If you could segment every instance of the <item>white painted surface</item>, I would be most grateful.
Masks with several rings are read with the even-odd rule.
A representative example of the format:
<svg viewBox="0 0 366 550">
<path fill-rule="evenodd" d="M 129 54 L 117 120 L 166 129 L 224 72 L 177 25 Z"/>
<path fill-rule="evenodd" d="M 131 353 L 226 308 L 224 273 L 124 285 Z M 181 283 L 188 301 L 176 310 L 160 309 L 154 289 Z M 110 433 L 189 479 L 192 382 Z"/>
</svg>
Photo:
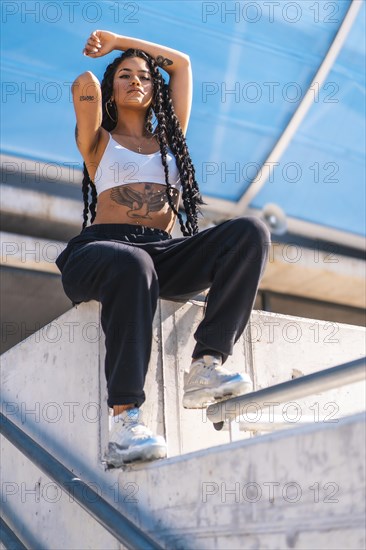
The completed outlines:
<svg viewBox="0 0 366 550">
<path fill-rule="evenodd" d="M 44 239 L 7 232 L 1 231 L 0 236 L 1 255 L 0 262 L 1 266 L 45 272 L 54 273 L 59 275 L 60 271 L 55 263 L 58 256 L 64 250 L 65 246 L 64 242 L 48 239 Z"/>
<path fill-rule="evenodd" d="M 365 275 L 366 271 L 364 260 L 349 257 L 339 254 L 336 246 L 331 247 L 327 252 L 304 247 L 294 244 L 273 242 L 270 248 L 268 262 L 259 287 L 263 290 L 269 290 L 287 295 L 346 305 L 363 309 L 366 301 Z"/>
<path fill-rule="evenodd" d="M 22 188 L 20 193 L 18 188 L 3 184 L 1 186 L 1 194 L 2 198 L 1 205 L 1 210 L 2 214 L 8 214 L 30 218 L 35 218 L 38 220 L 44 220 L 55 223 L 75 225 L 76 228 L 80 227 L 80 209 L 82 205 L 81 201 L 55 196 L 28 189 Z"/>
</svg>

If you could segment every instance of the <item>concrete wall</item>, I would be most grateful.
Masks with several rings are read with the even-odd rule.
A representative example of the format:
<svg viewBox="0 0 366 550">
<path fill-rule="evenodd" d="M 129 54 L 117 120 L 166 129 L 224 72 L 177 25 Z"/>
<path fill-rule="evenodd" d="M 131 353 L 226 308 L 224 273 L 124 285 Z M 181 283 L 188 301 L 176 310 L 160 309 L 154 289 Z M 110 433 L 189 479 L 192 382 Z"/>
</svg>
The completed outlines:
<svg viewBox="0 0 366 550">
<path fill-rule="evenodd" d="M 94 482 L 101 489 L 100 476 L 103 471 L 101 464 L 101 426 L 107 423 L 107 411 L 100 404 L 101 395 L 99 373 L 98 305 L 85 303 L 81 312 L 72 310 L 34 334 L 7 352 L 2 357 L 1 380 L 2 411 L 49 452 L 87 482 Z M 1 437 L 3 511 L 4 517 L 28 548 L 36 549 L 119 548 L 114 539 L 53 483 L 5 439 Z"/>
<path fill-rule="evenodd" d="M 253 312 L 245 337 L 250 343 L 250 361 L 254 378 L 254 388 L 257 390 L 366 356 L 365 328 L 355 326 L 264 312 Z M 361 383 L 354 383 L 342 387 L 284 403 L 273 402 L 268 409 L 259 409 L 255 404 L 245 409 L 244 419 L 248 418 L 251 412 L 254 418 L 249 424 L 254 430 L 259 422 L 270 416 L 269 428 L 273 422 L 273 418 L 276 414 L 287 428 L 307 420 L 317 423 L 322 422 L 334 422 L 337 418 L 365 410 L 365 386 Z"/>
</svg>

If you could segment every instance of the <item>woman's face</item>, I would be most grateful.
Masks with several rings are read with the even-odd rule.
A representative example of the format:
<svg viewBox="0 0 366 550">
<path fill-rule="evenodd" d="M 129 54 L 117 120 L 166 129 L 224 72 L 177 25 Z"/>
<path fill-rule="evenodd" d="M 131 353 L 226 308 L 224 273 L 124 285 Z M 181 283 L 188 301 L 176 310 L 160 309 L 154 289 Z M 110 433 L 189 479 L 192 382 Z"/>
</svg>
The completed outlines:
<svg viewBox="0 0 366 550">
<path fill-rule="evenodd" d="M 153 81 L 146 61 L 139 57 L 126 58 L 118 67 L 114 75 L 113 86 L 113 97 L 116 105 L 120 107 L 139 108 L 144 107 L 145 109 L 149 107 L 152 101 L 153 91 Z"/>
</svg>

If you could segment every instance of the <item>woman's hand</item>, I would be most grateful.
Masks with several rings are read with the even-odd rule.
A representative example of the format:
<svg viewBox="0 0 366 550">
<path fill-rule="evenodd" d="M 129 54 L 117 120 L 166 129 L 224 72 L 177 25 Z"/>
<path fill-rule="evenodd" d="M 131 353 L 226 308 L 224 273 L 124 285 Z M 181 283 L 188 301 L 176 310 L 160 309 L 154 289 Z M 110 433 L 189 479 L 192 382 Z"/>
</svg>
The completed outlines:
<svg viewBox="0 0 366 550">
<path fill-rule="evenodd" d="M 95 30 L 89 37 L 84 48 L 82 53 L 87 57 L 96 58 L 101 57 L 109 53 L 115 49 L 117 34 L 107 31 Z"/>
</svg>

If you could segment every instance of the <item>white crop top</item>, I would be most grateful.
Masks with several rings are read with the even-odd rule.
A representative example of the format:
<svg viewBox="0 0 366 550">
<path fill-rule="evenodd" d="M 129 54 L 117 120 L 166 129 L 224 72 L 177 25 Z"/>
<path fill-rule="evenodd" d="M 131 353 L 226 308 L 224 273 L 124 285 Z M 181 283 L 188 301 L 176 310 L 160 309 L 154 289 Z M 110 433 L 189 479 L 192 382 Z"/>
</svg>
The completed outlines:
<svg viewBox="0 0 366 550">
<path fill-rule="evenodd" d="M 94 183 L 98 194 L 106 190 L 116 186 L 142 182 L 151 183 L 156 183 L 165 185 L 165 176 L 163 164 L 162 164 L 160 151 L 150 154 L 144 154 L 136 153 L 124 147 L 113 139 L 109 133 L 109 140 L 95 175 Z M 170 185 L 179 190 L 181 186 L 179 174 L 174 155 L 170 149 L 168 149 L 167 158 Z"/>
</svg>

